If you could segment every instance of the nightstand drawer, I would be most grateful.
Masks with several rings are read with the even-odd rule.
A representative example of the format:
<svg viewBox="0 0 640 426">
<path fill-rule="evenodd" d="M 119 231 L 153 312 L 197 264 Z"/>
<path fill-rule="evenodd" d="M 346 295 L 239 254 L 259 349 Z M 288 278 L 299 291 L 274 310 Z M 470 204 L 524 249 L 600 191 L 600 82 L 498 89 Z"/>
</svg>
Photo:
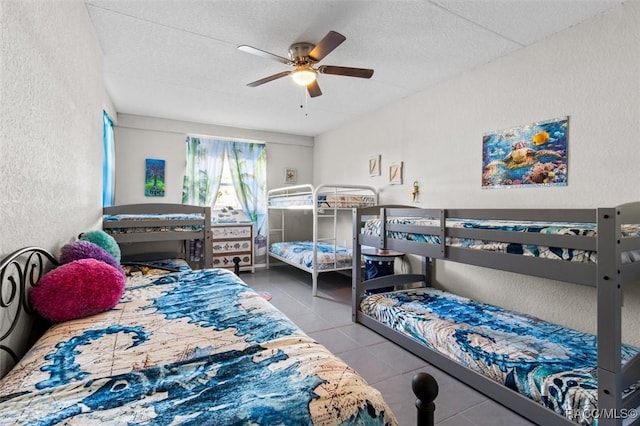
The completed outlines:
<svg viewBox="0 0 640 426">
<path fill-rule="evenodd" d="M 246 226 L 215 226 L 211 228 L 212 239 L 218 240 L 219 239 L 244 238 L 251 239 L 252 235 L 252 228 L 250 224 Z"/>
<path fill-rule="evenodd" d="M 241 266 L 252 266 L 252 258 L 251 254 L 243 253 L 244 254 L 216 256 L 213 256 L 213 267 L 224 268 L 233 268 L 234 266 L 233 258 L 238 256 L 241 260 L 239 264 Z"/>
<path fill-rule="evenodd" d="M 214 254 L 219 253 L 230 253 L 251 251 L 252 244 L 250 240 L 225 241 L 224 240 L 220 241 L 212 241 L 212 250 Z"/>
</svg>

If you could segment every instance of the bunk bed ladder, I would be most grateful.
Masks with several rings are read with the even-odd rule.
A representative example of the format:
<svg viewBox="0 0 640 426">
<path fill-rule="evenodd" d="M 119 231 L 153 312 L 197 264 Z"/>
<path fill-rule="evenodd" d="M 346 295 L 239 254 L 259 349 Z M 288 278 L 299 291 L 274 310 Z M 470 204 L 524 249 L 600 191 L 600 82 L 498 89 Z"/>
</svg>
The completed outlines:
<svg viewBox="0 0 640 426">
<path fill-rule="evenodd" d="M 314 223 L 313 230 L 313 254 L 312 252 L 313 265 L 318 265 L 318 253 L 317 246 L 319 242 L 328 242 L 332 243 L 334 256 L 334 269 L 338 269 L 337 260 L 337 207 L 335 207 L 335 202 L 333 207 L 319 207 L 318 194 L 314 191 L 313 218 Z M 332 228 L 333 232 L 331 237 L 321 237 L 318 235 L 320 219 L 332 219 L 333 224 Z M 312 296 L 317 296 L 317 284 L 319 272 L 317 266 L 314 266 L 312 272 Z"/>
<path fill-rule="evenodd" d="M 279 228 L 273 228 L 269 222 L 268 224 L 267 241 L 266 246 L 268 251 L 271 246 L 271 233 L 279 233 L 280 235 L 278 239 L 278 243 L 284 241 L 285 213 L 285 209 L 276 209 L 280 214 L 280 224 Z M 267 252 L 266 261 L 266 268 L 270 270 L 270 257 Z M 267 216 L 267 220 L 269 220 L 269 214 Z M 269 210 L 270 213 L 275 210 Z"/>
</svg>

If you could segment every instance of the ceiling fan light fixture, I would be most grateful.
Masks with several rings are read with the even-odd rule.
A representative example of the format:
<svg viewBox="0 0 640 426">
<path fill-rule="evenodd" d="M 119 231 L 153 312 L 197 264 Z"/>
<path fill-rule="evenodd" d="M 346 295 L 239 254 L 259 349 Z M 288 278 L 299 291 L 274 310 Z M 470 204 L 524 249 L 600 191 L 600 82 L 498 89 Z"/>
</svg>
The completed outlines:
<svg viewBox="0 0 640 426">
<path fill-rule="evenodd" d="M 323 65 L 316 68 L 313 67 L 347 39 L 342 35 L 334 31 L 329 31 L 325 37 L 317 44 L 302 42 L 293 43 L 289 48 L 289 59 L 246 45 L 237 46 L 239 50 L 261 57 L 275 60 L 288 65 L 293 66 L 293 70 L 283 71 L 247 84 L 250 87 L 256 87 L 289 75 L 296 85 L 306 87 L 306 91 L 311 98 L 322 96 L 322 92 L 317 81 L 318 73 L 342 76 L 363 78 L 368 79 L 373 75 L 374 70 L 370 69 Z"/>
<path fill-rule="evenodd" d="M 307 86 L 315 81 L 317 77 L 316 71 L 312 67 L 308 65 L 301 65 L 296 67 L 296 69 L 290 74 L 293 81 L 297 84 L 301 86 Z"/>
</svg>

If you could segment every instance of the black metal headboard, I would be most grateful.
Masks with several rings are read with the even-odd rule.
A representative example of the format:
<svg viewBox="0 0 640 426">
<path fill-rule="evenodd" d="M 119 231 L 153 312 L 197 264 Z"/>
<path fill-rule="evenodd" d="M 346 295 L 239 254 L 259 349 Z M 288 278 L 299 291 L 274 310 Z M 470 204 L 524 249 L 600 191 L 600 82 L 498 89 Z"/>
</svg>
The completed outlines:
<svg viewBox="0 0 640 426">
<path fill-rule="evenodd" d="M 18 361 L 30 346 L 37 339 L 42 328 L 38 323 L 28 302 L 28 292 L 30 287 L 36 286 L 41 276 L 59 264 L 57 260 L 51 253 L 43 249 L 35 247 L 25 247 L 10 254 L 0 262 L 0 377 L 4 376 Z"/>
</svg>

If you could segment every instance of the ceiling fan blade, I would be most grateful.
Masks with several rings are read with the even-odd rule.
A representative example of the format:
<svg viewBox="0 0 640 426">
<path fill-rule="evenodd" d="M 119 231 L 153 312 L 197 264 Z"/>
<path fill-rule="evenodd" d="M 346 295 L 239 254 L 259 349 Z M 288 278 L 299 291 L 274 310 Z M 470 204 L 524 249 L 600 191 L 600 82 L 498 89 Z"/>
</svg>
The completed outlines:
<svg viewBox="0 0 640 426">
<path fill-rule="evenodd" d="M 370 69 L 335 66 L 326 65 L 318 67 L 318 72 L 325 74 L 329 74 L 345 76 L 363 78 L 371 78 L 375 70 Z"/>
<path fill-rule="evenodd" d="M 316 79 L 315 81 L 306 86 L 309 94 L 311 98 L 317 97 L 322 95 L 322 92 Z"/>
<path fill-rule="evenodd" d="M 292 65 L 294 63 L 290 59 L 261 50 L 251 46 L 245 45 L 241 45 L 236 48 L 242 51 L 248 53 L 268 59 L 272 59 L 277 61 L 288 65 Z"/>
<path fill-rule="evenodd" d="M 316 62 L 319 62 L 343 42 L 346 40 L 346 37 L 341 34 L 334 31 L 330 31 L 325 36 L 308 54 L 309 58 Z"/>
<path fill-rule="evenodd" d="M 290 71 L 284 71 L 264 78 L 247 84 L 247 86 L 252 87 L 256 87 L 258 86 L 277 79 L 288 75 L 292 72 Z"/>
</svg>

